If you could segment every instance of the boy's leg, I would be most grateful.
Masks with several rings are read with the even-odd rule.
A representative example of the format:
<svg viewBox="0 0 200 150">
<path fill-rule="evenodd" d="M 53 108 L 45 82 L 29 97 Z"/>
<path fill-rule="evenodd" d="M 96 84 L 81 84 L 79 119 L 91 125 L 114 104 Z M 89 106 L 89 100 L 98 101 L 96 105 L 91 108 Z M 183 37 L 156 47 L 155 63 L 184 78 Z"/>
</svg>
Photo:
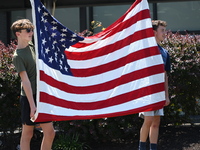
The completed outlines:
<svg viewBox="0 0 200 150">
<path fill-rule="evenodd" d="M 150 137 L 150 150 L 157 150 L 157 144 L 159 132 L 160 118 L 160 116 L 154 116 L 154 119 L 150 128 L 149 139 Z"/>
<path fill-rule="evenodd" d="M 150 137 L 150 143 L 152 143 L 157 144 L 159 132 L 160 120 L 160 116 L 154 116 L 154 118 L 152 124 L 150 128 L 149 139 Z"/>
<path fill-rule="evenodd" d="M 153 121 L 154 116 L 144 116 L 144 121 L 140 131 L 140 139 L 139 146 L 139 150 L 146 150 L 146 141 L 148 137 L 151 125 Z"/>
<path fill-rule="evenodd" d="M 54 126 L 53 128 L 53 123 L 51 122 L 47 123 L 44 123 L 40 124 L 41 127 L 43 131 L 43 138 L 41 146 L 41 150 L 51 150 L 52 145 L 55 135 Z"/>
<path fill-rule="evenodd" d="M 142 142 L 146 142 L 148 136 L 150 131 L 150 128 L 154 118 L 154 116 L 144 116 L 144 121 L 140 131 L 140 141 Z"/>
<path fill-rule="evenodd" d="M 20 142 L 20 150 L 30 150 L 30 144 L 31 138 L 32 140 L 34 126 L 24 125 L 22 125 L 22 132 Z"/>
</svg>

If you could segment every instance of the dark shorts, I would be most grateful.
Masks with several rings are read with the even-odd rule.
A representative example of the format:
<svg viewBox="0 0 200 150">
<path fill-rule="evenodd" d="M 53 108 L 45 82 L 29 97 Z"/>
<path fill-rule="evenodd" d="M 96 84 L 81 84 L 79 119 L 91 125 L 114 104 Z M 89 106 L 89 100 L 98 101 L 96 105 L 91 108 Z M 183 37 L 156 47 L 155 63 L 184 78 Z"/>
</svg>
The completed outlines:
<svg viewBox="0 0 200 150">
<path fill-rule="evenodd" d="M 47 122 L 32 122 L 30 119 L 30 106 L 28 100 L 26 96 L 21 96 L 20 99 L 21 113 L 21 118 L 22 124 L 30 125 L 34 125 L 44 123 L 49 123 Z M 34 100 L 36 104 L 36 97 L 34 94 Z"/>
</svg>

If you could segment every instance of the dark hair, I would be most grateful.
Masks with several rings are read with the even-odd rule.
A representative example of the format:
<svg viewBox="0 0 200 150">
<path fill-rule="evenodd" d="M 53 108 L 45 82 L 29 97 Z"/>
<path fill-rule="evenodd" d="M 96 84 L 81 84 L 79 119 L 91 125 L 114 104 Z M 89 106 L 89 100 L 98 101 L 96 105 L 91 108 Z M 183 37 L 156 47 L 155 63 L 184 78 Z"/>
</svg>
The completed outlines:
<svg viewBox="0 0 200 150">
<path fill-rule="evenodd" d="M 152 20 L 152 24 L 153 30 L 155 30 L 156 31 L 159 26 L 163 26 L 166 27 L 167 25 L 168 24 L 164 21 L 160 20 Z"/>
<path fill-rule="evenodd" d="M 21 19 L 16 21 L 12 24 L 11 29 L 13 32 L 13 33 L 15 36 L 16 38 L 16 32 L 21 32 L 21 30 L 26 29 L 32 29 L 33 31 L 34 27 L 30 20 L 26 19 Z"/>
</svg>

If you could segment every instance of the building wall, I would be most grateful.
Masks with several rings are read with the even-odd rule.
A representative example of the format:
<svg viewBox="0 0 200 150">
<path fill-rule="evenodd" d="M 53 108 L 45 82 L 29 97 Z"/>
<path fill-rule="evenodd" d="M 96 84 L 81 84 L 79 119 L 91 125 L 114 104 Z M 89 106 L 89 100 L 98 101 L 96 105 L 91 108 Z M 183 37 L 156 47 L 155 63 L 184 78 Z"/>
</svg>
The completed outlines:
<svg viewBox="0 0 200 150">
<path fill-rule="evenodd" d="M 0 23 L 1 21 L 0 26 L 0 40 L 4 43 L 8 42 L 7 41 L 7 37 L 8 39 L 7 34 L 7 29 L 6 31 L 7 25 L 7 13 L 6 12 L 2 12 L 1 14 L 0 12 L 0 21 L 1 19 Z"/>
</svg>

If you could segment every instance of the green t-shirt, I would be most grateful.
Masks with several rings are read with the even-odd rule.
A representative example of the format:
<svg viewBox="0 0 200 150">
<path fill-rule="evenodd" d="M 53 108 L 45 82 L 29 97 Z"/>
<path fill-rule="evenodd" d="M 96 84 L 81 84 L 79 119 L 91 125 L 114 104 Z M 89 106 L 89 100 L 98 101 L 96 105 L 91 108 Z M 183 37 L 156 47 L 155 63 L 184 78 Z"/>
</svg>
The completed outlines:
<svg viewBox="0 0 200 150">
<path fill-rule="evenodd" d="M 35 50 L 34 46 L 31 42 L 26 48 L 22 49 L 16 49 L 16 50 L 13 57 L 13 64 L 14 64 L 17 71 L 19 73 L 23 71 L 26 71 L 29 79 L 30 80 L 33 94 L 36 94 L 36 67 Z M 21 89 L 21 94 L 22 96 L 26 96 L 25 92 L 22 86 Z"/>
</svg>

